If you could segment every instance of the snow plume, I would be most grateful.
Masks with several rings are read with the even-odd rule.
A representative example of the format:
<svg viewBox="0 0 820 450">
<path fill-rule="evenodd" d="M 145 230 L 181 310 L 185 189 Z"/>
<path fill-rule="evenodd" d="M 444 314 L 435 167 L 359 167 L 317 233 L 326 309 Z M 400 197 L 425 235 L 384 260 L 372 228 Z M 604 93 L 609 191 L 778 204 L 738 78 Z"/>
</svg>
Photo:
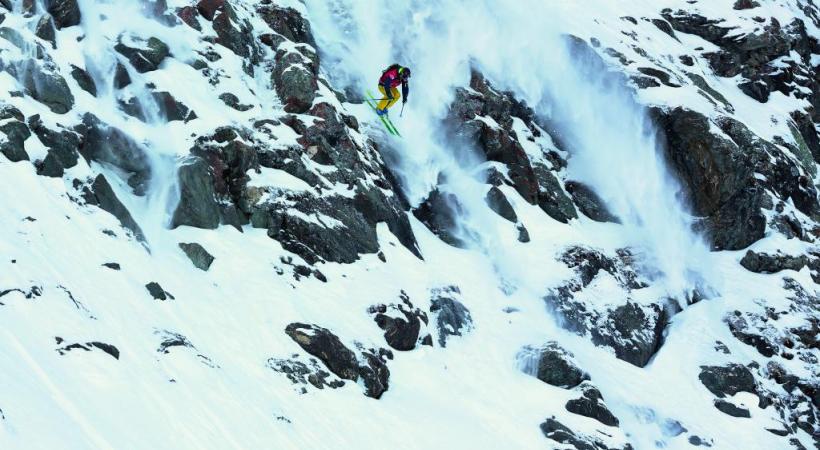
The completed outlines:
<svg viewBox="0 0 820 450">
<path fill-rule="evenodd" d="M 608 75 L 601 62 L 570 50 L 566 33 L 571 15 L 564 4 L 533 1 L 506 2 L 503 9 L 494 1 L 475 1 L 466 8 L 463 2 L 444 0 L 425 2 L 409 0 L 391 2 L 389 7 L 375 1 L 306 1 L 329 75 L 340 85 L 347 84 L 349 92 L 373 91 L 381 69 L 396 61 L 413 69 L 407 114 L 399 119 L 397 106 L 391 114 L 405 137 L 395 145 L 394 166 L 412 203 L 418 204 L 442 177 L 447 189 L 463 201 L 460 235 L 481 237 L 476 245 L 493 258 L 495 265 L 517 267 L 519 260 L 493 245 L 494 221 L 481 199 L 476 178 L 476 155 L 443 139 L 443 120 L 456 87 L 469 85 L 471 67 L 479 70 L 498 87 L 511 90 L 560 131 L 570 154 L 569 176 L 593 187 L 622 222 L 623 244 L 635 248 L 658 278 L 662 276 L 670 295 L 680 295 L 703 281 L 695 268 L 703 268 L 708 249 L 692 229 L 692 219 L 679 198 L 681 188 L 666 168 L 655 132 L 644 108 L 635 102 L 623 79 Z"/>
<path fill-rule="evenodd" d="M 179 188 L 177 184 L 177 153 L 184 150 L 186 146 L 184 134 L 170 133 L 165 128 L 166 120 L 165 113 L 152 93 L 148 80 L 127 64 L 120 65 L 111 45 L 118 41 L 137 48 L 144 46 L 144 40 L 150 37 L 165 36 L 171 37 L 171 30 L 153 17 L 150 10 L 140 3 L 127 0 L 81 0 L 79 4 L 83 19 L 82 25 L 86 35 L 81 44 L 85 64 L 99 89 L 100 104 L 104 109 L 98 114 L 110 125 L 121 129 L 140 141 L 150 167 L 150 177 L 143 186 L 137 189 L 141 195 L 135 196 L 126 182 L 118 184 L 118 193 L 142 227 L 149 244 L 158 239 L 162 230 L 169 226 L 171 215 L 179 199 Z M 127 71 L 130 79 L 135 80 L 126 89 L 131 102 L 145 120 L 126 120 L 118 110 L 117 90 L 114 85 L 118 68 Z M 173 42 L 170 38 L 163 42 Z"/>
</svg>

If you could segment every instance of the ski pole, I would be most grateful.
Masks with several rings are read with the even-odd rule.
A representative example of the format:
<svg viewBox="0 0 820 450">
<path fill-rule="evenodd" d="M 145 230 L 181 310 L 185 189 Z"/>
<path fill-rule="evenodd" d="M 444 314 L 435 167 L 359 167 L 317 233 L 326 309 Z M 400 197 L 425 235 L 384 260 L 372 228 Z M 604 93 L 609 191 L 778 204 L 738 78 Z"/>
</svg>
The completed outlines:
<svg viewBox="0 0 820 450">
<path fill-rule="evenodd" d="M 405 101 L 404 103 L 403 101 L 402 106 L 400 113 L 400 117 L 402 117 L 403 113 L 403 108 L 404 110 Z"/>
</svg>

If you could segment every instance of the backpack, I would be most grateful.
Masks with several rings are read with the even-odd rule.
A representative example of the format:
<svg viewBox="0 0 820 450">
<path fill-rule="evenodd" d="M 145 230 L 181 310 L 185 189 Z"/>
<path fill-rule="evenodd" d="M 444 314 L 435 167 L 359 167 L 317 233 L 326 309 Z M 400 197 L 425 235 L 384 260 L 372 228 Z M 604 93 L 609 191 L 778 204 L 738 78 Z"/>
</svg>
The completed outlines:
<svg viewBox="0 0 820 450">
<path fill-rule="evenodd" d="M 395 63 L 391 65 L 382 72 L 382 76 L 383 76 L 388 72 L 394 69 L 398 69 L 402 67 L 399 64 Z"/>
</svg>

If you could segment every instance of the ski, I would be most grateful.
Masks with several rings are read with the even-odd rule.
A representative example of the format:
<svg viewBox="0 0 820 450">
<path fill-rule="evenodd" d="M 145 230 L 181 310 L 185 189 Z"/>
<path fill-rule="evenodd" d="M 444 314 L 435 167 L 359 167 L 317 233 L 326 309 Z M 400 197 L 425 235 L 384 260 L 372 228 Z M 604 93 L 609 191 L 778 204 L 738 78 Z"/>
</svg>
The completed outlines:
<svg viewBox="0 0 820 450">
<path fill-rule="evenodd" d="M 380 119 L 389 133 L 399 137 L 401 137 L 401 135 L 398 131 L 395 126 L 389 118 L 385 115 L 377 115 Z M 367 95 L 365 99 L 366 103 L 376 112 L 378 111 L 377 106 L 377 101 L 378 101 L 375 97 L 370 91 L 366 91 Z"/>
</svg>

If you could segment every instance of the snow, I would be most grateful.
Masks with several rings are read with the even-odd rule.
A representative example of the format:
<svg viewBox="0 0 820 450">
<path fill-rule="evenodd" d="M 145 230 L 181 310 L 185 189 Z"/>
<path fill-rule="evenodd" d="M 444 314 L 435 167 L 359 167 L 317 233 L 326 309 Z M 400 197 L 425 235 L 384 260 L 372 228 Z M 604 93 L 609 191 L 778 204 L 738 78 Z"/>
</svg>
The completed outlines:
<svg viewBox="0 0 820 450">
<path fill-rule="evenodd" d="M 146 144 L 157 174 L 148 196 L 138 198 L 113 170 L 81 162 L 64 180 L 40 177 L 28 162 L 11 163 L 0 156 L 0 231 L 0 290 L 40 288 L 43 295 L 31 298 L 14 291 L 0 298 L 0 449 L 328 448 L 544 448 L 550 445 L 537 426 L 552 415 L 576 432 L 611 435 L 611 444 L 630 442 L 638 450 L 653 448 L 689 449 L 686 435 L 672 436 L 670 421 L 680 421 L 691 434 L 709 439 L 715 449 L 781 449 L 785 441 L 763 429 L 777 426 L 772 408 L 761 410 L 752 394 L 742 393 L 728 400 L 751 410 L 751 419 L 732 418 L 714 409 L 712 396 L 698 380 L 700 366 L 733 362 L 766 364 L 766 359 L 733 337 L 721 319 L 730 311 L 755 309 L 752 298 L 779 309 L 786 305 L 782 276 L 754 274 L 737 265 L 744 252 L 709 253 L 690 229 L 692 217 L 676 197 L 678 187 L 656 154 L 656 144 L 645 132 L 645 110 L 618 92 L 605 91 L 594 79 L 581 79 L 555 37 L 564 32 L 596 37 L 646 68 L 655 64 L 635 53 L 621 33 L 624 15 L 655 17 L 662 8 L 694 8 L 683 0 L 543 2 L 477 2 L 471 9 L 451 0 L 433 4 L 396 0 L 387 8 L 375 1 L 277 1 L 309 15 L 324 59 L 324 73 L 335 85 L 366 88 L 384 66 L 400 58 L 413 67 L 412 94 L 403 117 L 393 117 L 406 140 L 381 143 L 401 158 L 395 168 L 413 204 L 420 202 L 442 172 L 448 175 L 447 191 L 456 193 L 467 207 L 460 226 L 481 236 L 469 250 L 447 246 L 411 215 L 410 220 L 425 260 L 416 259 L 381 223 L 377 229 L 386 264 L 372 254 L 351 265 L 319 264 L 328 283 L 309 277 L 296 282 L 285 250 L 262 229 L 223 227 L 213 230 L 165 227 L 176 197 L 175 166 L 194 144 L 192 138 L 225 125 L 248 126 L 256 120 L 285 115 L 265 73 L 244 74 L 238 56 L 217 46 L 221 59 L 212 66 L 230 75 L 216 87 L 187 64 L 206 48 L 196 32 L 184 26 L 170 28 L 141 17 L 131 0 L 82 1 L 83 25 L 58 32 L 59 52 L 50 52 L 64 74 L 71 63 L 89 69 L 101 90 L 99 99 L 85 94 L 67 77 L 78 106 L 64 117 L 0 89 L 0 99 L 52 124 L 74 125 L 87 110 Z M 484 208 L 485 185 L 473 177 L 482 160 L 470 149 L 454 149 L 436 134 L 456 86 L 467 85 L 472 61 L 501 89 L 511 89 L 540 113 L 573 115 L 567 129 L 578 136 L 565 177 L 593 184 L 624 221 L 623 225 L 598 223 L 582 217 L 566 225 L 554 221 L 507 186 L 501 186 L 533 240 L 520 244 L 515 227 Z M 569 246 L 581 244 L 610 253 L 625 246 L 640 247 L 668 276 L 651 289 L 635 292 L 633 299 L 648 304 L 692 286 L 692 270 L 719 294 L 673 317 L 663 346 L 647 367 L 641 369 L 615 358 L 611 351 L 560 328 L 543 305 L 544 293 L 571 277 L 572 271 L 554 258 Z M 365 397 L 357 384 L 299 394 L 286 378 L 267 367 L 265 361 L 302 352 L 283 330 L 291 322 L 315 323 L 332 330 L 346 343 L 385 347 L 383 333 L 366 312 L 369 305 L 395 301 L 403 289 L 417 307 L 428 308 L 431 289 L 458 285 L 475 322 L 472 330 L 440 347 L 394 352 L 389 389 L 379 401 Z M 119 112 L 110 80 L 114 61 L 110 46 L 123 31 L 165 40 L 173 55 L 156 73 L 136 74 L 130 93 L 144 100 L 143 81 L 170 92 L 200 116 L 189 123 L 142 123 Z M 619 430 L 567 412 L 563 405 L 578 393 L 549 386 L 521 371 L 516 358 L 525 345 L 539 346 L 552 339 L 573 352 L 621 423 Z M 802 102 L 777 94 L 764 106 L 742 93 L 732 80 L 715 77 L 700 56 L 694 69 L 735 106 L 735 117 L 765 139 L 791 135 L 784 117 Z M 71 179 L 89 177 L 103 171 L 148 237 L 148 249 L 129 237 L 112 215 L 70 199 Z M 680 43 L 639 19 L 640 45 L 652 55 L 677 57 L 695 47 L 714 48 L 697 37 L 679 34 Z M 641 92 L 641 104 L 684 105 L 713 117 L 720 112 L 691 87 L 663 87 Z M 307 183 L 278 169 L 249 170 L 250 186 L 276 191 L 314 191 Z M 363 123 L 361 141 L 384 138 L 368 107 L 339 103 L 331 91 L 321 85 L 321 96 Z M 606 274 L 583 293 L 591 306 L 621 305 L 623 290 Z M 747 31 L 751 11 L 733 11 L 729 2 L 701 2 L 693 7 Z M 207 273 L 195 268 L 177 246 L 181 242 L 200 242 L 216 259 Z M 775 236 L 755 244 L 753 250 L 800 253 L 808 244 Z M 121 353 L 118 361 L 98 349 L 57 354 L 61 345 L 95 341 L 116 345 Z M 185 335 L 196 348 L 173 347 L 167 355 L 158 351 L 162 330 Z M 544 132 L 539 139 L 520 141 L 533 161 L 556 146 Z M 282 147 L 295 145 L 296 134 L 286 125 L 269 126 L 270 141 Z M 226 91 L 255 106 L 244 114 L 227 107 L 216 97 Z M 293 216 L 328 228 L 344 226 L 333 218 L 291 210 Z M 790 3 L 767 6 L 767 14 L 786 24 L 796 12 Z M 176 299 L 153 301 L 144 286 L 155 280 Z M 34 136 L 25 142 L 32 159 L 42 159 L 46 148 Z M 352 195 L 348 188 L 323 179 L 324 195 Z M 9 14 L 3 26 L 27 27 L 21 15 Z M 805 270 L 787 275 L 810 287 L 810 274 Z M 522 120 L 513 119 L 517 136 L 530 135 Z M 308 168 L 321 174 L 336 170 L 309 161 Z M 732 355 L 714 352 L 715 341 L 724 342 Z M 18 86 L 8 74 L 1 73 L 0 86 Z M 240 2 L 240 14 L 247 15 L 256 2 Z M 348 22 L 338 21 L 333 11 L 346 10 Z M 801 374 L 800 364 L 783 360 L 790 370 Z M 109 261 L 123 265 L 119 271 L 101 266 Z"/>
</svg>

